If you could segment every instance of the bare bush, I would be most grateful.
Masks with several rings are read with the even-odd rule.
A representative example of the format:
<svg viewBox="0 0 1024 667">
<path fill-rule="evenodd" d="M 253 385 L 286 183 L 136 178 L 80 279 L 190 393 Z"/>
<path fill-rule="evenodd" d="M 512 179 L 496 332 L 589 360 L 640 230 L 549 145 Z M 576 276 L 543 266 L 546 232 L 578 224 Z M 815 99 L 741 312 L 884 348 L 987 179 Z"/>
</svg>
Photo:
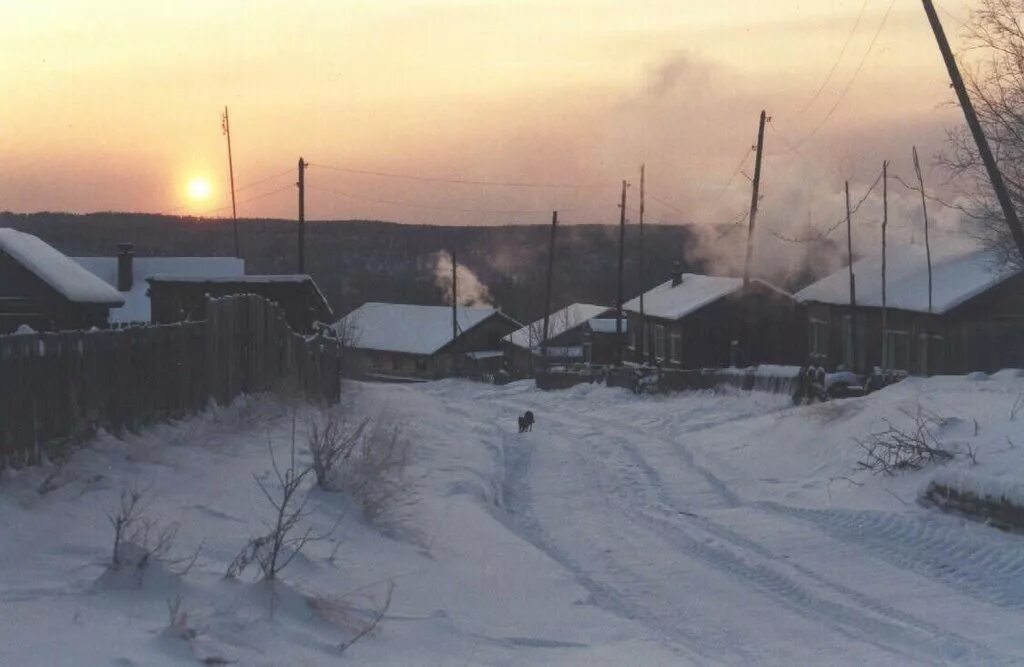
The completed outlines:
<svg viewBox="0 0 1024 667">
<path fill-rule="evenodd" d="M 117 507 L 107 515 L 114 532 L 111 559 L 111 569 L 118 570 L 130 566 L 141 573 L 153 559 L 157 559 L 170 569 L 180 575 L 186 575 L 195 563 L 201 550 L 201 545 L 193 552 L 185 556 L 176 557 L 169 555 L 177 540 L 180 524 L 173 522 L 162 526 L 146 514 L 148 506 L 144 491 L 133 485 L 128 485 L 122 489 Z"/>
<path fill-rule="evenodd" d="M 180 593 L 173 598 L 167 598 L 168 616 L 168 625 L 167 630 L 175 636 L 188 641 L 192 640 L 198 635 L 198 631 L 188 625 L 188 613 L 182 607 L 182 599 Z"/>
<path fill-rule="evenodd" d="M 857 463 L 861 468 L 877 473 L 892 475 L 905 470 L 917 470 L 931 463 L 948 461 L 954 458 L 955 454 L 942 446 L 935 437 L 933 430 L 942 423 L 942 419 L 918 406 L 916 413 L 903 412 L 913 421 L 913 428 L 905 430 L 895 426 L 887 420 L 883 420 L 887 426 L 886 430 L 872 434 L 865 440 L 856 440 L 864 452 L 864 457 Z"/>
<path fill-rule="evenodd" d="M 299 532 L 300 523 L 306 515 L 306 506 L 309 496 L 301 493 L 304 481 L 312 471 L 312 467 L 298 467 L 296 460 L 294 425 L 294 418 L 289 468 L 282 470 L 279 466 L 274 455 L 272 444 L 268 443 L 275 484 L 271 485 L 259 476 L 253 475 L 257 485 L 274 510 L 274 517 L 267 534 L 253 538 L 248 543 L 229 565 L 227 575 L 231 577 L 238 577 L 253 563 L 257 564 L 264 579 L 273 580 L 302 550 L 310 540 L 315 539 L 310 528 Z"/>
<path fill-rule="evenodd" d="M 365 637 L 375 632 L 390 607 L 395 586 L 393 580 L 389 580 L 385 597 L 381 604 L 368 620 L 353 636 L 339 645 L 339 651 L 343 652 Z"/>
<path fill-rule="evenodd" d="M 1015 421 L 1018 415 L 1023 408 L 1024 410 L 1024 391 L 1021 391 L 1016 398 L 1014 403 L 1011 408 L 1010 413 L 1010 421 Z"/>
<path fill-rule="evenodd" d="M 64 468 L 70 460 L 75 450 L 75 443 L 69 439 L 52 445 L 47 453 L 47 458 L 53 469 L 44 477 L 37 490 L 40 495 L 45 495 L 74 480 L 63 475 Z"/>
<path fill-rule="evenodd" d="M 337 488 L 348 493 L 359 506 L 366 520 L 374 521 L 411 494 L 404 475 L 408 461 L 410 446 L 409 440 L 404 436 L 402 426 L 395 423 L 386 413 L 382 413 L 363 433 L 335 477 Z"/>
<path fill-rule="evenodd" d="M 324 411 L 317 417 L 311 418 L 307 431 L 307 443 L 312 459 L 312 465 L 317 485 L 330 491 L 339 465 L 349 460 L 359 444 L 369 420 L 364 420 L 352 429 L 335 412 Z"/>
</svg>

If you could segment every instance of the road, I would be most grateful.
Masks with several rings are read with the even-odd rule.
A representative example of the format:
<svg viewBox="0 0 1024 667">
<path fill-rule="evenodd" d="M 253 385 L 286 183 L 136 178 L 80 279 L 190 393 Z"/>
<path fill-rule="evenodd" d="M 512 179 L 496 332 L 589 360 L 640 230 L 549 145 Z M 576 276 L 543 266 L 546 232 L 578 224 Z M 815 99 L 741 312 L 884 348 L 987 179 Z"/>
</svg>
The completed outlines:
<svg viewBox="0 0 1024 667">
<path fill-rule="evenodd" d="M 706 433 L 777 412 L 779 419 L 796 419 L 783 401 L 707 396 L 644 404 L 637 399 L 592 401 L 571 392 L 561 395 L 520 388 L 473 391 L 446 382 L 423 389 L 443 401 L 452 417 L 472 423 L 476 432 L 500 423 L 505 472 L 502 503 L 495 516 L 565 569 L 589 592 L 588 603 L 640 624 L 684 660 L 733 664 L 931 664 L 940 663 L 1007 664 L 1024 662 L 1024 644 L 1014 636 L 1024 617 L 1024 558 L 1017 538 L 916 507 L 887 511 L 800 504 L 746 497 L 744 490 L 778 481 L 725 479 L 690 448 Z M 514 416 L 528 408 L 539 416 L 532 433 L 515 434 Z M 771 441 L 760 455 L 771 457 Z"/>
</svg>

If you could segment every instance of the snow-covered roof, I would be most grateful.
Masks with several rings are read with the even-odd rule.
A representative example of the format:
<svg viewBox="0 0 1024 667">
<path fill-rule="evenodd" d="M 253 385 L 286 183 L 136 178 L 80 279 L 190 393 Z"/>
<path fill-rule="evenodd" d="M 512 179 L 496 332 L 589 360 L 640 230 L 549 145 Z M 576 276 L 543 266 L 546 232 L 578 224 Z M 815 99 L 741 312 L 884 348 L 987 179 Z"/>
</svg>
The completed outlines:
<svg viewBox="0 0 1024 667">
<path fill-rule="evenodd" d="M 175 279 L 229 277 L 235 280 L 244 275 L 244 260 L 231 257 L 137 257 L 133 258 L 133 286 L 128 292 L 119 292 L 124 301 L 124 306 L 110 310 L 110 322 L 148 322 L 151 318 L 151 313 L 147 279 L 159 275 Z M 108 284 L 116 288 L 118 281 L 118 257 L 77 257 L 75 261 Z"/>
<path fill-rule="evenodd" d="M 124 304 L 123 296 L 115 289 L 85 269 L 73 260 L 37 237 L 11 228 L 0 228 L 0 249 L 60 294 L 71 302 L 116 305 Z"/>
<path fill-rule="evenodd" d="M 741 278 L 727 277 L 718 277 L 687 273 L 682 275 L 682 283 L 673 287 L 671 279 L 655 287 L 644 294 L 644 311 L 646 316 L 672 320 L 681 318 L 742 288 L 743 282 Z M 639 296 L 623 304 L 624 310 L 639 314 Z M 759 283 L 777 291 L 783 291 L 761 280 L 754 280 Z"/>
<path fill-rule="evenodd" d="M 206 276 L 202 275 L 156 274 L 149 276 L 149 279 L 160 281 L 218 283 L 244 283 L 259 284 L 282 283 L 295 283 L 312 282 L 312 277 L 306 274 L 233 275 L 223 274 Z"/>
<path fill-rule="evenodd" d="M 1015 271 L 999 261 L 995 255 L 988 251 L 973 248 L 953 250 L 932 249 L 932 312 L 940 314 L 945 313 L 1013 276 Z M 887 307 L 917 312 L 928 312 L 928 275 L 926 249 L 915 244 L 888 248 L 886 260 Z M 881 307 L 881 253 L 857 260 L 853 266 L 856 279 L 856 299 L 858 305 Z M 849 270 L 845 267 L 795 294 L 798 301 L 834 304 L 849 304 Z"/>
<path fill-rule="evenodd" d="M 614 316 L 609 318 L 594 318 L 588 321 L 588 326 L 592 332 L 606 334 L 614 334 L 617 332 L 616 319 Z M 621 331 L 625 334 L 628 330 L 628 320 L 623 316 L 621 324 Z M 645 313 L 646 311 L 646 302 L 645 304 Z"/>
<path fill-rule="evenodd" d="M 608 307 L 582 303 L 573 303 L 549 315 L 548 338 L 552 339 L 568 331 L 609 310 Z M 537 348 L 540 344 L 543 337 L 543 317 L 534 322 L 519 329 L 504 337 L 503 340 L 525 349 Z"/>
<path fill-rule="evenodd" d="M 352 346 L 356 348 L 427 355 L 432 354 L 452 341 L 452 310 L 450 306 L 431 306 L 370 302 L 361 306 L 338 321 L 334 327 L 350 336 Z M 457 307 L 457 320 L 460 330 L 465 332 L 492 316 L 501 313 L 495 308 Z"/>
</svg>

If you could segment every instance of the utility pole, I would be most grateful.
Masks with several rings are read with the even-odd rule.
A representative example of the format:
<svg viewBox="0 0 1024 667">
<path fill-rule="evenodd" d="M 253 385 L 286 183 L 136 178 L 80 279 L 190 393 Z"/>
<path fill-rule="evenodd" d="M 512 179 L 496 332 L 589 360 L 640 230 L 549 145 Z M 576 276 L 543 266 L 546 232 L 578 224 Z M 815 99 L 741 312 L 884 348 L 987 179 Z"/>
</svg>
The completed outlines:
<svg viewBox="0 0 1024 667">
<path fill-rule="evenodd" d="M 558 219 L 558 212 L 553 210 L 550 235 L 548 264 L 545 299 L 545 308 L 544 312 L 541 351 L 542 362 L 546 365 L 547 361 L 547 344 L 549 333 L 549 321 L 551 306 L 552 278 L 553 274 L 555 242 Z"/>
<path fill-rule="evenodd" d="M 936 11 L 931 0 L 922 0 L 929 21 L 966 120 L 970 129 L 1002 210 L 1007 225 L 1019 252 L 1024 258 L 1024 233 L 1014 205 L 977 116 Z"/>
<path fill-rule="evenodd" d="M 857 335 L 856 290 L 855 276 L 853 268 L 851 214 L 849 192 L 849 182 L 845 181 L 846 212 L 848 247 L 849 281 L 850 285 L 850 318 L 851 326 L 850 333 L 852 370 L 856 372 L 858 367 L 857 362 Z"/>
<path fill-rule="evenodd" d="M 451 296 L 452 302 L 452 340 L 458 339 L 459 327 L 457 317 L 458 298 L 457 283 L 457 256 L 454 247 L 451 253 L 452 273 L 452 292 Z"/>
<path fill-rule="evenodd" d="M 881 366 L 886 368 L 887 362 L 887 281 L 886 277 L 887 261 L 887 224 L 888 218 L 887 195 L 887 169 L 888 161 L 883 161 L 883 170 L 882 174 L 883 192 L 882 249 L 881 288 L 882 307 L 881 311 L 882 329 L 882 353 Z"/>
<path fill-rule="evenodd" d="M 623 333 L 622 329 L 623 307 L 623 285 L 624 263 L 625 224 L 626 206 L 626 197 L 627 181 L 623 179 L 622 184 L 620 208 L 620 227 L 618 273 L 616 309 L 616 366 L 623 366 Z"/>
<path fill-rule="evenodd" d="M 639 216 L 639 274 L 640 280 L 639 309 L 640 315 L 639 346 L 640 360 L 646 362 L 647 358 L 645 307 L 644 303 L 645 281 L 645 256 L 644 233 L 645 191 L 645 164 L 640 165 L 640 193 Z"/>
<path fill-rule="evenodd" d="M 301 156 L 298 161 L 298 249 L 298 274 L 305 274 L 305 236 L 304 185 L 304 175 L 306 164 Z"/>
<path fill-rule="evenodd" d="M 225 105 L 222 120 L 222 130 L 227 139 L 227 144 L 232 207 L 235 258 L 241 258 L 240 247 L 237 219 L 236 200 L 233 172 L 233 166 L 231 142 L 230 127 L 228 112 L 228 107 Z"/>
<path fill-rule="evenodd" d="M 743 283 L 744 292 L 745 294 L 749 286 L 753 251 L 753 243 L 759 197 L 759 190 L 765 125 L 766 121 L 766 113 L 763 109 L 760 114 L 758 134 L 756 149 L 755 169 L 753 179 L 752 195 L 750 208 L 746 254 Z"/>
<path fill-rule="evenodd" d="M 922 173 L 915 145 L 912 149 L 913 162 L 916 174 L 918 179 L 924 217 L 924 229 L 928 277 L 928 312 L 933 313 L 933 299 L 932 270 L 929 233 L 929 222 L 926 201 L 925 191 Z"/>
</svg>

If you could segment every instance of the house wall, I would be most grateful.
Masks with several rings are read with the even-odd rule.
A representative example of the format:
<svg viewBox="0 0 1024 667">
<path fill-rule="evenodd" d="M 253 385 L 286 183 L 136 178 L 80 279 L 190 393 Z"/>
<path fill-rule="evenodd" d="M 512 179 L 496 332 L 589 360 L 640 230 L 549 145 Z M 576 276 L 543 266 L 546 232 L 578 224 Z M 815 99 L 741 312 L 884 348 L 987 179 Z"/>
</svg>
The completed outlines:
<svg viewBox="0 0 1024 667">
<path fill-rule="evenodd" d="M 903 370 L 919 375 L 950 373 L 960 374 L 975 371 L 991 372 L 1008 367 L 1024 367 L 1024 275 L 1009 280 L 943 315 L 888 309 L 887 316 L 889 359 L 883 359 L 881 308 L 859 307 L 857 311 L 857 366 L 860 371 L 875 367 Z M 849 363 L 849 327 L 850 307 L 843 305 L 811 303 L 805 307 L 805 335 L 808 342 L 807 363 L 834 369 Z"/>
<path fill-rule="evenodd" d="M 190 282 L 152 281 L 150 291 L 152 320 L 156 323 L 172 323 L 188 319 L 195 320 L 205 319 L 205 296 L 218 297 L 248 293 L 257 294 L 280 305 L 284 310 L 286 319 L 293 330 L 303 333 L 311 333 L 315 319 L 326 316 L 326 304 L 320 303 L 309 283 L 293 282 Z"/>
<path fill-rule="evenodd" d="M 804 357 L 804 344 L 800 333 L 802 321 L 797 305 L 790 296 L 778 292 L 759 283 L 752 283 L 746 296 L 738 292 L 714 302 L 677 320 L 670 320 L 648 316 L 646 330 L 648 354 L 655 362 L 665 366 L 691 369 L 728 366 L 735 362 L 742 364 L 798 364 Z M 640 342 L 630 333 L 628 353 L 633 360 L 641 362 Z M 627 312 L 629 331 L 639 334 L 641 327 L 639 313 Z M 734 360 L 731 342 L 748 338 L 748 349 L 740 349 L 740 358 Z M 658 327 L 664 327 L 664 345 L 660 355 L 656 352 Z M 678 336 L 680 348 L 677 358 L 673 358 L 671 343 L 673 335 Z M 744 314 L 749 323 L 749 327 L 740 327 Z"/>
<path fill-rule="evenodd" d="M 83 304 L 69 301 L 26 268 L 5 253 L 0 252 L 0 333 L 14 332 L 20 325 L 25 324 L 38 331 L 88 329 L 93 327 L 104 328 L 108 326 L 109 307 L 101 304 Z"/>
</svg>

